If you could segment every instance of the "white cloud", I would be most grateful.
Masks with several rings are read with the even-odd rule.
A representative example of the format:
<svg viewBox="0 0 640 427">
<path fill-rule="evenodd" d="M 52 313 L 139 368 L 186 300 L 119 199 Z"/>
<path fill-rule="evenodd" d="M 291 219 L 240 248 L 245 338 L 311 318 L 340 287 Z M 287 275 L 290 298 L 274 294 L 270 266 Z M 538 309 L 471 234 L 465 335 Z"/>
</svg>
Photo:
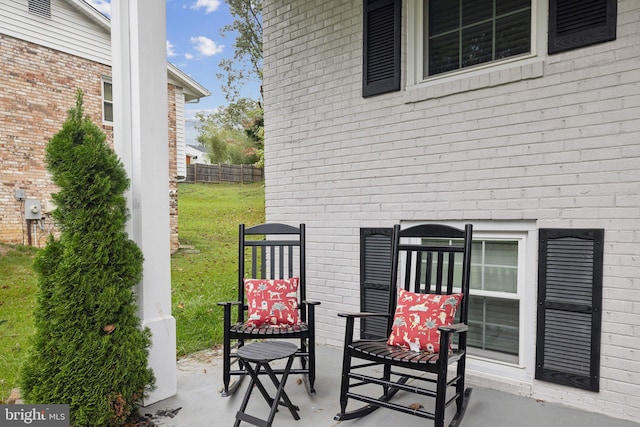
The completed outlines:
<svg viewBox="0 0 640 427">
<path fill-rule="evenodd" d="M 198 0 L 189 8 L 194 9 L 199 9 L 204 8 L 206 14 L 213 12 L 221 5 L 221 1 L 219 0 Z"/>
<path fill-rule="evenodd" d="M 224 45 L 219 45 L 210 39 L 206 37 L 202 36 L 196 37 L 191 37 L 191 43 L 195 45 L 195 49 L 203 56 L 212 56 L 222 52 L 224 48 Z"/>
<path fill-rule="evenodd" d="M 168 57 L 172 57 L 176 56 L 176 53 L 175 53 L 173 44 L 169 41 L 167 39 L 166 44 L 166 56 Z"/>
<path fill-rule="evenodd" d="M 109 17 L 111 13 L 111 9 L 110 0 L 86 0 L 87 4 L 88 3 L 100 12 Z"/>
<path fill-rule="evenodd" d="M 193 54 L 189 53 L 185 53 L 184 55 L 185 59 L 190 60 L 194 58 Z"/>
</svg>

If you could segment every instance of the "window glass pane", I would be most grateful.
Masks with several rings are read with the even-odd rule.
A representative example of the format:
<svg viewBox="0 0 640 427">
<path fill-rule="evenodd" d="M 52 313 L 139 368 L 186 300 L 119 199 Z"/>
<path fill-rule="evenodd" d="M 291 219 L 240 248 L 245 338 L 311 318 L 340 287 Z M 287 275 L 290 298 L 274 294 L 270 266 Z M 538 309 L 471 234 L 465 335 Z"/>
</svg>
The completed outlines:
<svg viewBox="0 0 640 427">
<path fill-rule="evenodd" d="M 484 244 L 483 241 L 477 240 L 473 240 L 472 245 L 472 265 L 481 265 L 483 262 L 483 248 Z"/>
<path fill-rule="evenodd" d="M 492 60 L 493 50 L 492 42 L 493 34 L 492 22 L 486 23 L 463 29 L 462 36 L 462 67 L 465 67 L 491 61 Z"/>
<path fill-rule="evenodd" d="M 517 272 L 516 268 L 512 268 L 496 266 L 485 266 L 484 271 L 484 290 L 513 293 L 517 293 Z"/>
<path fill-rule="evenodd" d="M 519 349 L 519 301 L 477 296 L 471 295 L 469 299 L 469 322 L 468 345 L 479 349 L 512 355 L 518 355 Z"/>
<path fill-rule="evenodd" d="M 111 122 L 113 122 L 113 104 L 108 102 L 104 102 L 103 104 L 104 116 L 104 121 Z"/>
<path fill-rule="evenodd" d="M 429 40 L 429 75 L 439 74 L 448 71 L 454 70 L 459 68 L 459 35 L 457 32 L 434 38 Z"/>
<path fill-rule="evenodd" d="M 527 30 L 531 27 L 531 21 L 530 10 L 522 12 L 502 18 L 496 20 L 496 46 L 495 59 L 500 59 L 530 52 L 530 31 Z"/>
<path fill-rule="evenodd" d="M 445 32 L 459 29 L 459 2 L 450 0 L 431 0 L 427 2 L 428 6 L 424 8 L 425 13 L 428 17 L 424 22 L 429 22 L 429 36 L 433 36 Z"/>
<path fill-rule="evenodd" d="M 490 264 L 499 264 L 513 267 L 517 266 L 517 242 L 513 241 L 486 241 L 485 244 L 485 263 Z"/>
<path fill-rule="evenodd" d="M 472 253 L 471 289 L 500 292 L 517 293 L 517 266 L 518 244 L 514 241 L 488 241 L 474 241 Z"/>
<path fill-rule="evenodd" d="M 499 15 L 505 14 L 505 13 L 517 11 L 524 8 L 530 8 L 530 0 L 496 0 L 496 14 Z"/>
<path fill-rule="evenodd" d="M 103 87 L 104 85 L 103 92 L 104 100 L 107 101 L 113 101 L 112 87 L 112 83 L 104 82 Z"/>
<path fill-rule="evenodd" d="M 478 23 L 482 21 L 493 19 L 493 0 L 462 0 L 462 25 L 465 26 Z"/>
</svg>

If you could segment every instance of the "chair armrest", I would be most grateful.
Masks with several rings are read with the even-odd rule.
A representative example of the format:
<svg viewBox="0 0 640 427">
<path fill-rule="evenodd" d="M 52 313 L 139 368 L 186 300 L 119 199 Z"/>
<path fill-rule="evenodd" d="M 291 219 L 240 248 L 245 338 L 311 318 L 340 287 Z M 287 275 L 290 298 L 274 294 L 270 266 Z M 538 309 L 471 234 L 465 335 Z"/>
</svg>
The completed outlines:
<svg viewBox="0 0 640 427">
<path fill-rule="evenodd" d="M 448 364 L 449 353 L 451 333 L 457 334 L 462 333 L 466 333 L 468 330 L 468 325 L 460 323 L 450 325 L 437 327 L 439 331 L 444 332 L 440 334 L 440 339 L 439 343 L 440 347 L 439 352 L 439 359 L 444 365 Z"/>
<path fill-rule="evenodd" d="M 340 317 L 349 318 L 358 318 L 379 317 L 390 317 L 390 314 L 386 313 L 380 313 L 364 312 L 360 312 L 358 313 L 338 313 L 339 318 Z"/>
<path fill-rule="evenodd" d="M 238 316 L 242 316 L 242 311 L 243 303 L 239 301 L 229 301 L 225 302 L 218 302 L 217 305 L 223 307 L 223 325 L 225 332 L 229 329 L 231 325 L 232 307 L 234 306 L 238 306 Z M 225 342 L 229 342 L 226 339 Z"/>
<path fill-rule="evenodd" d="M 345 336 L 344 347 L 345 348 L 353 343 L 354 329 L 354 325 L 356 317 L 357 318 L 390 317 L 389 313 L 381 313 L 363 312 L 358 313 L 338 313 L 338 316 L 341 317 L 346 318 Z"/>
<path fill-rule="evenodd" d="M 225 302 L 218 302 L 217 305 L 220 306 L 225 306 L 240 305 L 243 303 L 239 301 L 227 301 Z"/>
<path fill-rule="evenodd" d="M 457 324 L 447 325 L 438 327 L 438 330 L 443 332 L 450 333 L 459 333 L 468 331 L 468 325 L 467 325 L 463 323 L 459 323 Z"/>
<path fill-rule="evenodd" d="M 316 301 L 302 300 L 300 306 L 302 307 L 306 307 L 306 309 L 302 310 L 301 309 L 301 313 L 307 315 L 305 319 L 310 330 L 311 335 L 315 335 L 315 306 L 320 305 L 320 301 Z"/>
</svg>

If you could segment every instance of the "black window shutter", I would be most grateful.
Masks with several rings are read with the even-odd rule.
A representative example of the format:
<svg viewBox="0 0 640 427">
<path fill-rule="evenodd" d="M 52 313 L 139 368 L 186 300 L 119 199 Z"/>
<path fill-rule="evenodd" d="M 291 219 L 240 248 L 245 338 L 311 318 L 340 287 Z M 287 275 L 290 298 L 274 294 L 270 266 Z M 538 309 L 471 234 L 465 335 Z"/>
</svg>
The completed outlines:
<svg viewBox="0 0 640 427">
<path fill-rule="evenodd" d="M 556 53 L 616 39 L 617 0 L 549 0 L 549 29 L 548 50 L 550 54 Z"/>
<path fill-rule="evenodd" d="M 363 27 L 363 97 L 371 96 L 400 90 L 401 21 L 401 0 L 364 0 Z"/>
<path fill-rule="evenodd" d="M 360 291 L 361 311 L 369 312 L 388 313 L 388 300 L 391 270 L 391 262 L 392 228 L 360 228 Z M 360 329 L 361 339 L 376 339 L 387 338 L 388 334 L 386 320 L 382 318 L 361 319 Z"/>
<path fill-rule="evenodd" d="M 593 391 L 599 391 L 600 345 L 602 297 L 603 249 L 604 229 L 539 229 L 538 307 L 537 324 L 536 379 Z"/>
</svg>

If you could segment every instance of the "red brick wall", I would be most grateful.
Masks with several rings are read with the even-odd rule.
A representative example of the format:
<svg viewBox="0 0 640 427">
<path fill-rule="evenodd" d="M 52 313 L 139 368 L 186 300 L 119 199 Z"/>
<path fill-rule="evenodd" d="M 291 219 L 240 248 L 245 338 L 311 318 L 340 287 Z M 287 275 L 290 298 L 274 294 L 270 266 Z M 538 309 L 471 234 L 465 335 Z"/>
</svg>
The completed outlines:
<svg viewBox="0 0 640 427">
<path fill-rule="evenodd" d="M 176 107 L 176 94 L 174 85 L 168 85 L 168 115 L 169 165 L 169 177 L 170 219 L 171 253 L 177 251 L 179 246 L 178 233 L 178 198 L 177 173 L 177 142 Z"/>
<path fill-rule="evenodd" d="M 111 76 L 111 67 L 0 34 L 0 117 L 0 234 L 0 241 L 7 243 L 27 244 L 29 240 L 24 217 L 24 205 L 14 197 L 16 188 L 24 190 L 27 198 L 40 200 L 43 207 L 52 192 L 56 191 L 44 164 L 45 147 L 51 137 L 59 131 L 67 115 L 67 110 L 75 105 L 76 89 L 84 90 L 84 103 L 85 113 L 104 130 L 111 146 L 113 139 L 112 126 L 102 125 L 101 88 L 102 76 Z M 178 249 L 177 230 L 177 204 L 176 165 L 175 98 L 173 88 L 169 86 L 169 139 L 170 171 L 172 196 L 171 203 L 171 247 L 173 252 Z M 54 231 L 51 221 L 47 216 L 44 232 L 38 229 L 31 233 L 33 246 L 44 246 L 47 233 Z"/>
</svg>

